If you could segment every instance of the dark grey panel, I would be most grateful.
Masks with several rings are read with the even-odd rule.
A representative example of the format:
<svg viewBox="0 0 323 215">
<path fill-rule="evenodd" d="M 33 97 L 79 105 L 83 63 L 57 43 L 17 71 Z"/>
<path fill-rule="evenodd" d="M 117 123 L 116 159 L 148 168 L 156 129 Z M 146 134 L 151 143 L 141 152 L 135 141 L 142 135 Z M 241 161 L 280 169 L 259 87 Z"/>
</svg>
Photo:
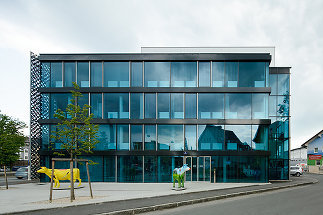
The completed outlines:
<svg viewBox="0 0 323 215">
<path fill-rule="evenodd" d="M 116 156 L 125 155 L 148 156 L 268 156 L 270 155 L 270 151 L 261 151 L 257 150 L 245 151 L 165 151 L 124 151 L 121 150 L 117 151 L 92 151 L 94 152 L 88 155 L 102 155 L 113 156 L 118 155 Z M 42 150 L 41 155 L 53 155 L 53 153 L 48 151 L 43 151 Z"/>
<path fill-rule="evenodd" d="M 241 53 L 237 54 L 233 53 L 215 54 L 209 53 L 160 53 L 149 54 L 133 53 L 128 54 L 40 54 L 39 59 L 42 61 L 75 61 L 73 60 L 82 61 L 194 61 L 198 60 L 227 61 L 262 61 L 271 62 L 271 54 L 245 53 Z"/>
<path fill-rule="evenodd" d="M 269 69 L 269 73 L 272 74 L 290 74 L 290 71 L 291 67 L 270 67 Z"/>
<path fill-rule="evenodd" d="M 224 125 L 222 124 L 229 125 L 248 125 L 252 124 L 257 125 L 261 124 L 266 125 L 270 125 L 272 120 L 268 119 L 214 119 L 93 119 L 92 123 L 99 124 L 217 124 Z M 57 119 L 40 119 L 39 122 L 41 124 L 56 124 L 60 121 Z"/>
<path fill-rule="evenodd" d="M 271 88 L 269 87 L 212 87 L 191 87 L 193 88 L 185 87 L 129 87 L 114 87 L 116 88 L 110 87 L 90 87 L 86 88 L 80 88 L 80 93 L 101 93 L 126 92 L 124 93 L 130 92 L 137 93 L 135 92 L 153 93 L 157 92 L 178 93 L 182 92 L 191 93 L 248 93 L 271 93 Z M 40 92 L 45 93 L 67 93 L 74 89 L 66 86 L 66 88 L 39 88 Z"/>
</svg>

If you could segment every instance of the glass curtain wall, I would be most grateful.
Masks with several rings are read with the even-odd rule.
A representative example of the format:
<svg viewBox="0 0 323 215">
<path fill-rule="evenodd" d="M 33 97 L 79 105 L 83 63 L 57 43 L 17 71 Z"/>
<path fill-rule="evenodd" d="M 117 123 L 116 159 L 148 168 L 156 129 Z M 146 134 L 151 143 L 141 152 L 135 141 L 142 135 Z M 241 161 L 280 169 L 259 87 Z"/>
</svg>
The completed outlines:
<svg viewBox="0 0 323 215">
<path fill-rule="evenodd" d="M 171 62 L 171 86 L 174 87 L 197 87 L 197 62 Z"/>
<path fill-rule="evenodd" d="M 72 82 L 76 82 L 76 66 L 75 62 L 64 62 L 64 87 L 73 87 L 73 86 Z"/>
<path fill-rule="evenodd" d="M 102 87 L 102 83 L 103 77 L 102 70 L 103 66 L 102 62 L 91 62 L 91 80 L 91 87 Z"/>
<path fill-rule="evenodd" d="M 210 83 L 211 71 L 211 63 L 209 62 L 200 62 L 198 63 L 199 67 L 199 87 L 210 87 L 211 81 Z"/>
<path fill-rule="evenodd" d="M 144 86 L 147 87 L 170 87 L 170 62 L 145 62 L 144 65 L 144 71 L 145 77 Z"/>
<path fill-rule="evenodd" d="M 106 87 L 129 87 L 129 62 L 104 62 L 103 79 L 103 86 Z"/>
<path fill-rule="evenodd" d="M 89 62 L 77 62 L 77 84 L 81 87 L 89 87 Z"/>
</svg>

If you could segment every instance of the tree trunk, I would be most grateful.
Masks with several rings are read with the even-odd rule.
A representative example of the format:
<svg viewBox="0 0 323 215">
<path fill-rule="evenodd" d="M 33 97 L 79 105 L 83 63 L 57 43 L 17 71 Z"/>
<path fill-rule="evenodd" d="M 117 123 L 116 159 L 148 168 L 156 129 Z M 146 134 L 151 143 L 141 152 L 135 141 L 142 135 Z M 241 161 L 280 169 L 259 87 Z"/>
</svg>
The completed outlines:
<svg viewBox="0 0 323 215">
<path fill-rule="evenodd" d="M 6 171 L 6 166 L 4 166 L 4 172 L 6 185 L 6 189 L 8 189 L 8 183 Z"/>
<path fill-rule="evenodd" d="M 70 168 L 70 173 L 71 177 L 70 179 L 71 183 L 70 188 L 70 201 L 73 202 L 71 201 L 75 200 L 74 187 L 74 182 L 73 178 L 74 180 L 73 173 L 73 156 L 71 153 Z"/>
</svg>

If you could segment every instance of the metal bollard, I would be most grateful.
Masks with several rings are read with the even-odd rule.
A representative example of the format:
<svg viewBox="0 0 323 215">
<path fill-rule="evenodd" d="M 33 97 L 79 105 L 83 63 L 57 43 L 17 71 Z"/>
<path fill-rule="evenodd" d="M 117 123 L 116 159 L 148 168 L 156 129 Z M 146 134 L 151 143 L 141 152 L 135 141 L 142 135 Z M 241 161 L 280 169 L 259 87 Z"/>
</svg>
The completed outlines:
<svg viewBox="0 0 323 215">
<path fill-rule="evenodd" d="M 216 168 L 214 168 L 214 183 L 216 183 Z"/>
</svg>

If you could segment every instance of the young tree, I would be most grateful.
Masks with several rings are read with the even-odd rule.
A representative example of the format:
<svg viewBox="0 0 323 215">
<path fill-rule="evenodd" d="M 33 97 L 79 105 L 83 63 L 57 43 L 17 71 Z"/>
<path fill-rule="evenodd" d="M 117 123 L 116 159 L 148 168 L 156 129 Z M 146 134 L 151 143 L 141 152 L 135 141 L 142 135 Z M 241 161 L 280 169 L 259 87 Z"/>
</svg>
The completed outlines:
<svg viewBox="0 0 323 215">
<path fill-rule="evenodd" d="M 4 166 L 6 186 L 6 189 L 8 189 L 8 184 L 6 172 L 6 167 L 8 166 L 12 166 L 13 163 L 19 159 L 19 156 L 20 148 L 24 146 L 25 140 L 25 136 L 22 134 L 21 129 L 26 128 L 26 124 L 25 123 L 0 113 L 0 166 Z"/>
<path fill-rule="evenodd" d="M 82 107 L 79 106 L 80 99 L 83 95 L 79 91 L 79 86 L 73 82 L 74 88 L 71 92 L 72 94 L 72 98 L 65 111 L 58 109 L 54 115 L 54 117 L 58 118 L 60 122 L 57 125 L 53 135 L 51 135 L 51 139 L 61 142 L 60 151 L 54 153 L 62 156 L 68 154 L 71 160 L 70 164 L 71 184 L 71 200 L 75 199 L 74 191 L 73 178 L 73 162 L 76 157 L 85 153 L 92 153 L 92 150 L 98 142 L 97 135 L 98 130 L 98 126 L 91 123 L 93 117 L 93 113 L 89 114 L 90 105 L 86 104 Z M 54 143 L 51 144 L 54 146 Z"/>
</svg>

